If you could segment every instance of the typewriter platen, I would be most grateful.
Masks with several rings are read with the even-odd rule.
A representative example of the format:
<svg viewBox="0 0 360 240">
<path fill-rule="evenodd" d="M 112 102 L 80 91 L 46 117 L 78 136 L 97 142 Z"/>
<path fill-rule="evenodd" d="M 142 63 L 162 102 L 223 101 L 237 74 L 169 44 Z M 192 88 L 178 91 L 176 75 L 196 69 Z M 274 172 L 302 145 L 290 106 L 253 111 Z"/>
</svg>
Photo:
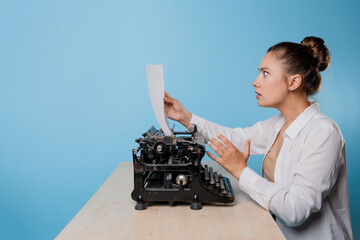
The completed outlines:
<svg viewBox="0 0 360 240">
<path fill-rule="evenodd" d="M 225 204 L 230 204 L 234 202 L 234 197 L 231 185 L 229 179 L 213 171 L 213 168 L 206 165 L 202 166 L 201 161 L 205 153 L 204 144 L 199 137 L 195 126 L 194 132 L 175 132 L 170 136 L 165 136 L 162 131 L 151 127 L 147 132 L 142 135 L 144 137 L 135 140 L 139 145 L 137 149 L 133 149 L 134 183 L 134 189 L 131 195 L 132 199 L 137 202 L 134 209 L 141 210 L 146 209 L 149 203 L 156 202 L 168 202 L 171 206 L 176 202 L 182 202 L 191 203 L 190 209 L 197 210 L 202 208 L 202 203 Z"/>
</svg>

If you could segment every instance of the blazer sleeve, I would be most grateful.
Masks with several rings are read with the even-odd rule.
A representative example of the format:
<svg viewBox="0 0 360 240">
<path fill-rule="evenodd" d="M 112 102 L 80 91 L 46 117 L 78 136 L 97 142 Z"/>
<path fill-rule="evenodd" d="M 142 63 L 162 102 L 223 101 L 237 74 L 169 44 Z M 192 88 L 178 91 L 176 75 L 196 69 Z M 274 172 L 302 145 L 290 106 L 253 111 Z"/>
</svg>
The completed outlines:
<svg viewBox="0 0 360 240">
<path fill-rule="evenodd" d="M 191 120 L 190 127 L 186 130 L 191 132 L 196 124 L 198 132 L 203 136 L 206 143 L 213 138 L 217 138 L 218 134 L 223 134 L 239 151 L 243 151 L 245 144 L 246 140 L 250 138 L 251 141 L 250 155 L 255 155 L 264 154 L 266 150 L 267 145 L 270 132 L 273 128 L 274 123 L 280 118 L 280 115 L 277 115 L 265 121 L 258 122 L 251 127 L 243 128 L 237 128 L 231 129 L 206 120 L 198 116 L 193 114 Z"/>
</svg>

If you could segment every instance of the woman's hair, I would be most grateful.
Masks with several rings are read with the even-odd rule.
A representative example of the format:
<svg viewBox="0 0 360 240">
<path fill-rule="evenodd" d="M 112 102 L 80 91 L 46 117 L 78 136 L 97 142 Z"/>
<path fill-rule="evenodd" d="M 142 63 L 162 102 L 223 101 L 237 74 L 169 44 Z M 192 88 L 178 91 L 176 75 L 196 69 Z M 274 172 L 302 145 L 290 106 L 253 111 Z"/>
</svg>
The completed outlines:
<svg viewBox="0 0 360 240">
<path fill-rule="evenodd" d="M 289 75 L 299 74 L 302 78 L 303 89 L 308 96 L 316 93 L 320 90 L 321 84 L 321 78 L 320 71 L 324 71 L 330 63 L 330 55 L 328 50 L 323 39 L 315 37 L 305 37 L 300 44 L 296 43 L 288 42 L 282 42 L 275 45 L 269 48 L 267 52 L 274 52 L 277 58 L 281 60 L 285 67 L 285 72 Z"/>
</svg>

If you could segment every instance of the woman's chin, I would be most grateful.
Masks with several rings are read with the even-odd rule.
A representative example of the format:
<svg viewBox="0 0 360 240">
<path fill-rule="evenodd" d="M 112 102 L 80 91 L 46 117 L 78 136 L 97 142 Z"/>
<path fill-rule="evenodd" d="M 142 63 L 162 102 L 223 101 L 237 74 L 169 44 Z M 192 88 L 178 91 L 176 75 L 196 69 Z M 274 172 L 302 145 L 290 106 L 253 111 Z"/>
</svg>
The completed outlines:
<svg viewBox="0 0 360 240">
<path fill-rule="evenodd" d="M 257 102 L 258 106 L 263 107 L 270 107 L 268 108 L 274 107 L 270 104 L 268 104 L 263 101 L 259 100 Z"/>
<path fill-rule="evenodd" d="M 263 107 L 264 107 L 264 103 L 262 101 L 258 99 L 257 102 L 258 106 Z"/>
</svg>

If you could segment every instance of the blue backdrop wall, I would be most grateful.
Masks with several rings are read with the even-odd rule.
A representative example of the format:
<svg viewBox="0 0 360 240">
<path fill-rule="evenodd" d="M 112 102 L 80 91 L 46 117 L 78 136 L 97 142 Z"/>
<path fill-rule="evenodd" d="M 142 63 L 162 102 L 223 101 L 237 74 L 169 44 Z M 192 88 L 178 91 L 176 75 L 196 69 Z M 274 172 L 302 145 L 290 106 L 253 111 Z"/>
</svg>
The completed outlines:
<svg viewBox="0 0 360 240">
<path fill-rule="evenodd" d="M 323 74 L 323 89 L 314 98 L 319 101 L 322 111 L 338 123 L 346 140 L 352 223 L 355 236 L 359 239 L 360 213 L 359 201 L 360 195 L 360 166 L 359 121 L 360 83 L 357 71 L 360 63 L 360 6 L 359 1 L 235 1 L 139 1 L 91 0 L 35 1 L 2 0 L 0 4 L 0 239 L 53 239 L 66 225 L 103 183 L 121 161 L 131 161 L 131 149 L 136 146 L 134 140 L 152 125 L 158 126 L 150 105 L 144 64 L 164 64 L 165 88 L 191 111 L 214 122 L 231 127 L 245 127 L 278 113 L 273 109 L 265 109 L 257 106 L 254 89 L 251 85 L 258 73 L 257 68 L 268 47 L 281 41 L 300 42 L 305 36 L 314 35 L 324 39 L 332 55 L 331 65 Z M 260 156 L 250 158 L 250 166 L 259 172 L 262 160 Z"/>
</svg>

